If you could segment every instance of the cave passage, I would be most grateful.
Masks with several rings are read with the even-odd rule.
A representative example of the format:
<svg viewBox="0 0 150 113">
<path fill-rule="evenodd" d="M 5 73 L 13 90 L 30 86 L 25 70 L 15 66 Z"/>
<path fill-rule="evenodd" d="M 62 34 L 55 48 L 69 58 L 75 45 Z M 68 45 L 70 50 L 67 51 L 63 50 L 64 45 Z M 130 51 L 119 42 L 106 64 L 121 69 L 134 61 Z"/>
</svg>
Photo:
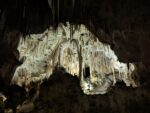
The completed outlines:
<svg viewBox="0 0 150 113">
<path fill-rule="evenodd" d="M 84 74 L 85 78 L 89 78 L 90 76 L 90 67 L 88 66 L 86 66 L 84 72 Z"/>
</svg>

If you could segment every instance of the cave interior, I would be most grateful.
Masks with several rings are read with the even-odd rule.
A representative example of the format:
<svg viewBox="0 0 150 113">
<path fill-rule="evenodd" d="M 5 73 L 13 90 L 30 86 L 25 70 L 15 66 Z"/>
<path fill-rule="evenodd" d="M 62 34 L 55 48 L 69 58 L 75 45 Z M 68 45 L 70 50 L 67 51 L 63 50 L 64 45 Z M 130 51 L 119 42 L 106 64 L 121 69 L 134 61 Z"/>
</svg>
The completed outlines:
<svg viewBox="0 0 150 113">
<path fill-rule="evenodd" d="M 123 0 L 68 0 L 0 0 L 0 113 L 92 113 L 150 113 L 150 51 L 150 1 L 146 0 Z"/>
</svg>

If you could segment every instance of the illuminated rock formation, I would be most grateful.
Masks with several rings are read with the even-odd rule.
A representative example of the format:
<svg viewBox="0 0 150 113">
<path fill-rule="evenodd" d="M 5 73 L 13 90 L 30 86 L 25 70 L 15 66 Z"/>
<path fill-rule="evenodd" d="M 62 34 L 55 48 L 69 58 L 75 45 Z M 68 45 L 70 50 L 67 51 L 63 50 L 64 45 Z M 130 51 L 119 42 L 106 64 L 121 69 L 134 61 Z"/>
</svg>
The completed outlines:
<svg viewBox="0 0 150 113">
<path fill-rule="evenodd" d="M 17 68 L 15 72 L 12 80 L 12 84 L 15 84 L 29 86 L 31 82 L 41 81 L 46 78 L 49 78 L 53 71 L 55 67 L 59 66 L 64 67 L 66 71 L 72 75 L 78 76 L 81 82 L 81 87 L 85 94 L 104 94 L 108 91 L 110 86 L 114 85 L 118 81 L 124 81 L 127 86 L 136 86 L 132 77 L 132 73 L 135 69 L 133 64 L 129 63 L 129 65 L 119 62 L 117 57 L 113 51 L 110 47 L 110 45 L 104 44 L 98 40 L 98 38 L 91 33 L 84 25 L 81 25 L 76 28 L 68 23 L 67 23 L 66 27 L 61 23 L 56 30 L 50 28 L 41 34 L 31 34 L 24 38 L 20 38 L 20 42 L 18 46 L 18 50 L 20 55 L 19 59 L 24 61 L 22 65 Z"/>
</svg>

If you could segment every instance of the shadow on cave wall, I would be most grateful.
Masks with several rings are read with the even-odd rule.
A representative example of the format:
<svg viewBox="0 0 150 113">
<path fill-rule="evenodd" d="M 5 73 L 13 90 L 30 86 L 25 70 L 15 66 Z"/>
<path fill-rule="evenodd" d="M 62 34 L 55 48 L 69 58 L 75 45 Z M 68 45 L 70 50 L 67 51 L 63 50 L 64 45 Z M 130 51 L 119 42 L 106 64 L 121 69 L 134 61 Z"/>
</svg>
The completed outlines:
<svg viewBox="0 0 150 113">
<path fill-rule="evenodd" d="M 1 39 L 0 42 L 0 75 L 1 79 L 8 84 L 9 84 L 14 74 L 15 70 L 17 66 L 22 64 L 21 60 L 20 62 L 19 59 L 19 53 L 17 49 L 21 34 L 19 31 L 15 30 L 11 32 L 5 32 L 4 34 L 4 38 L 3 36 L 2 38 L 0 34 Z"/>
<path fill-rule="evenodd" d="M 80 87 L 79 79 L 68 74 L 63 74 L 62 72 L 58 71 L 57 71 L 47 80 L 41 85 L 40 92 L 40 98 L 36 101 L 36 105 L 35 110 L 30 113 L 149 113 L 150 109 L 149 104 L 150 106 L 150 94 L 149 96 L 150 90 L 150 85 L 145 86 L 147 87 L 138 88 L 132 89 L 134 88 L 126 87 L 124 83 L 119 83 L 114 87 L 112 87 L 113 91 L 112 89 L 108 94 L 102 95 L 98 95 L 88 96 L 84 94 L 83 93 Z"/>
</svg>

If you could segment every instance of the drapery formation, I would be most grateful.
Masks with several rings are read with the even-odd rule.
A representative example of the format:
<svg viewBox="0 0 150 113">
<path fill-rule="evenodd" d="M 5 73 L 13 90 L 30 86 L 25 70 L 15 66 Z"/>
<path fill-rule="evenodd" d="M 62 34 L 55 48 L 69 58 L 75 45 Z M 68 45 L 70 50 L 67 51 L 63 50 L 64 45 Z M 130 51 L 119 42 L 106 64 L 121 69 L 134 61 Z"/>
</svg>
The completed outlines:
<svg viewBox="0 0 150 113">
<path fill-rule="evenodd" d="M 41 34 L 33 34 L 29 35 L 25 38 L 20 38 L 20 42 L 18 46 L 18 50 L 20 54 L 19 59 L 23 61 L 23 64 L 16 69 L 14 76 L 12 80 L 12 84 L 15 84 L 29 86 L 31 82 L 41 81 L 46 78 L 49 78 L 53 72 L 54 68 L 59 66 L 65 68 L 66 72 L 72 74 L 70 75 L 78 76 L 81 82 L 81 87 L 85 94 L 105 94 L 109 90 L 110 86 L 114 85 L 118 81 L 124 81 L 127 86 L 131 86 L 135 87 L 136 85 L 132 77 L 132 72 L 136 69 L 132 63 L 127 64 L 119 62 L 116 55 L 110 47 L 110 45 L 104 44 L 99 41 L 97 37 L 92 34 L 84 25 L 76 26 L 70 25 L 72 24 L 67 23 L 67 25 L 60 24 L 56 30 L 50 28 Z"/>
</svg>

